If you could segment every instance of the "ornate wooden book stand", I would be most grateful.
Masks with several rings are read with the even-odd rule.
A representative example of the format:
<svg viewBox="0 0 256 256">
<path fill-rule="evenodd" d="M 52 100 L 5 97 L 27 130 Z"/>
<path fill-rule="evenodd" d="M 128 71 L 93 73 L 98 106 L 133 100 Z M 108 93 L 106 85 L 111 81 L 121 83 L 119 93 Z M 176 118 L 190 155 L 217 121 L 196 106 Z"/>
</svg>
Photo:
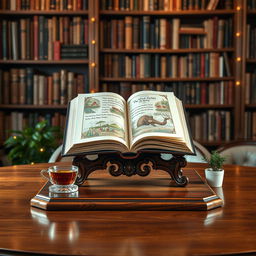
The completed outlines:
<svg viewBox="0 0 256 256">
<path fill-rule="evenodd" d="M 76 184 L 81 185 L 88 177 L 94 171 L 103 169 L 109 172 L 113 176 L 117 176 L 122 175 L 131 176 L 137 174 L 141 176 L 147 176 L 151 171 L 156 170 L 162 170 L 168 172 L 172 178 L 178 186 L 186 186 L 188 183 L 188 178 L 182 175 L 182 171 L 181 168 L 186 166 L 186 160 L 183 155 L 171 155 L 173 156 L 170 160 L 165 160 L 161 157 L 161 153 L 151 152 L 140 152 L 136 154 L 132 153 L 127 153 L 123 154 L 114 152 L 110 153 L 104 153 L 96 155 L 96 159 L 92 159 L 90 155 L 84 155 L 76 156 L 73 161 L 73 165 L 79 166 L 79 176 L 77 180 Z"/>
</svg>

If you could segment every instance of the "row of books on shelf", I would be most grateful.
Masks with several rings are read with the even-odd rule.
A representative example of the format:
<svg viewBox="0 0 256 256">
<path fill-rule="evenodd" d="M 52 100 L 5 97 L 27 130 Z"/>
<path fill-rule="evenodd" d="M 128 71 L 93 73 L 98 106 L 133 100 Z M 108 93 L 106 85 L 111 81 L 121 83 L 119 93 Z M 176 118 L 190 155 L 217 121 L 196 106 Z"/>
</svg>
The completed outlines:
<svg viewBox="0 0 256 256">
<path fill-rule="evenodd" d="M 244 126 L 244 137 L 245 139 L 249 139 L 256 140 L 256 112 L 254 111 L 252 112 L 245 112 Z"/>
<path fill-rule="evenodd" d="M 247 24 L 247 46 L 249 47 L 246 47 L 246 57 L 249 58 L 256 58 L 256 25 L 254 24 Z"/>
<path fill-rule="evenodd" d="M 167 11 L 192 10 L 215 10 L 216 8 L 233 9 L 233 0 L 227 0 L 223 1 L 215 0 L 101 0 L 101 9 L 106 10 L 114 10 L 116 11 L 120 10 L 125 11 L 132 11 L 141 10 L 146 11 L 163 10 Z"/>
<path fill-rule="evenodd" d="M 9 10 L 13 11 L 24 10 L 39 10 L 43 11 L 54 10 L 70 10 L 74 11 L 79 10 L 87 10 L 88 8 L 88 0 L 1 0 L 0 5 L 0 9 L 3 10 Z"/>
<path fill-rule="evenodd" d="M 138 91 L 152 90 L 161 91 L 174 92 L 175 96 L 179 98 L 185 104 L 218 104 L 223 105 L 221 104 L 233 105 L 233 98 L 234 88 L 233 81 L 222 81 L 220 82 L 212 82 L 208 83 L 202 82 L 203 83 L 195 82 L 184 82 L 162 83 L 137 83 L 121 82 L 120 84 L 106 83 L 101 83 L 101 90 L 105 92 L 113 92 L 117 93 L 121 95 L 126 99 L 131 95 Z"/>
<path fill-rule="evenodd" d="M 256 70 L 255 68 L 254 72 L 246 72 L 245 77 L 245 104 L 256 104 Z"/>
<path fill-rule="evenodd" d="M 13 130 L 17 130 L 17 131 L 21 130 L 26 127 L 33 127 L 39 122 L 45 120 L 47 120 L 50 125 L 53 126 L 58 126 L 63 130 L 65 126 L 65 124 L 66 114 L 64 113 L 56 112 L 51 114 L 43 112 L 39 113 L 40 112 L 29 112 L 31 113 L 12 111 L 14 112 L 6 112 L 0 111 L 0 140 L 1 144 L 5 140 L 10 136 L 16 134 L 11 132 Z"/>
<path fill-rule="evenodd" d="M 20 19 L 14 21 L 5 19 L 0 21 L 0 35 L 2 39 L 0 46 L 0 58 L 4 60 L 12 59 L 13 60 L 53 60 L 75 58 L 87 58 L 88 46 L 88 20 L 78 16 L 74 17 L 63 16 L 59 17 L 54 16 L 50 18 L 42 16 L 34 16 L 31 18 Z"/>
<path fill-rule="evenodd" d="M 193 139 L 200 141 L 207 141 L 211 142 L 216 141 L 225 141 L 227 142 L 231 140 L 232 136 L 230 129 L 231 127 L 232 121 L 231 112 L 229 111 L 212 110 L 208 110 L 202 113 L 198 114 L 187 113 L 189 117 L 188 117 L 191 129 Z"/>
<path fill-rule="evenodd" d="M 247 0 L 247 6 L 248 10 L 256 10 L 256 0 Z"/>
<path fill-rule="evenodd" d="M 64 105 L 66 104 L 79 93 L 83 93 L 88 92 L 88 78 L 86 74 L 77 74 L 63 69 L 50 75 L 41 74 L 31 68 L 27 68 L 25 69 L 12 69 L 8 71 L 0 70 L 0 104 L 22 104 L 43 105 Z"/>
<path fill-rule="evenodd" d="M 140 78 L 153 78 L 157 77 L 166 78 L 192 78 L 199 77 L 203 78 L 231 76 L 231 70 L 229 60 L 226 52 L 222 54 L 218 53 L 190 53 L 186 55 L 172 55 L 168 54 L 164 55 L 156 54 L 139 54 L 135 55 L 115 54 L 105 54 L 102 58 L 102 67 L 101 69 L 103 77 Z"/>
<path fill-rule="evenodd" d="M 210 19 L 202 20 L 198 23 L 193 24 L 190 20 L 186 21 L 176 18 L 170 19 L 147 16 L 137 17 L 127 16 L 121 19 L 102 20 L 100 23 L 100 30 L 102 34 L 101 37 L 105 39 L 101 41 L 101 48 L 105 48 L 138 49 L 138 48 L 145 49 L 152 49 L 156 48 L 165 49 L 192 48 L 221 48 L 232 47 L 233 42 L 232 38 L 233 32 L 233 28 L 232 19 L 220 19 L 216 16 Z M 199 42 L 194 45 L 190 41 L 194 38 Z"/>
</svg>

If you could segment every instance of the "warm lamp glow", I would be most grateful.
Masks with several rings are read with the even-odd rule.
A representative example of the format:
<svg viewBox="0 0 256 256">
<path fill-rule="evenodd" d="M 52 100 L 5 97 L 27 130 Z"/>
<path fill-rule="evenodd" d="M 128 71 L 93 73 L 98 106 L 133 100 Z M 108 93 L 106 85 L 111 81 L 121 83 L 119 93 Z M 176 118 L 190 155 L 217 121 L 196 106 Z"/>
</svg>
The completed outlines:
<svg viewBox="0 0 256 256">
<path fill-rule="evenodd" d="M 95 90 L 93 89 L 89 92 L 94 93 L 95 93 Z"/>
<path fill-rule="evenodd" d="M 91 41 L 92 44 L 96 44 L 96 41 L 94 40 Z"/>
<path fill-rule="evenodd" d="M 236 85 L 239 86 L 241 84 L 240 81 L 236 81 Z"/>
<path fill-rule="evenodd" d="M 91 62 L 91 67 L 95 67 L 96 65 L 97 64 L 93 62 L 92 64 Z"/>
<path fill-rule="evenodd" d="M 236 61 L 237 60 L 239 63 L 241 61 L 241 57 L 237 57 Z"/>
<path fill-rule="evenodd" d="M 240 31 L 239 33 L 238 31 L 236 34 L 237 37 L 240 37 L 241 35 Z"/>
<path fill-rule="evenodd" d="M 236 10 L 239 11 L 241 10 L 241 6 L 237 6 Z"/>
<path fill-rule="evenodd" d="M 92 17 L 91 20 L 91 22 L 95 22 L 96 21 L 95 17 Z"/>
</svg>

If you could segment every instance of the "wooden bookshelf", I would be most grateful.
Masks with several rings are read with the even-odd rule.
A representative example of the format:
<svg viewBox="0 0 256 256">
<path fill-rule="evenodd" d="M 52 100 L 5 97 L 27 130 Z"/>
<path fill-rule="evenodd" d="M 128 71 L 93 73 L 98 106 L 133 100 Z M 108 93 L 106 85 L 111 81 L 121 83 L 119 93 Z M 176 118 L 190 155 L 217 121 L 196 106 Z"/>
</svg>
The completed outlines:
<svg viewBox="0 0 256 256">
<path fill-rule="evenodd" d="M 252 22 L 256 10 L 247 10 L 248 1 L 234 0 L 232 9 L 219 9 L 229 1 L 219 0 L 219 4 L 215 10 L 105 10 L 101 8 L 101 0 L 88 0 L 88 10 L 0 10 L 0 20 L 8 20 L 17 21 L 21 19 L 31 19 L 35 16 L 42 16 L 47 19 L 68 17 L 70 19 L 77 17 L 88 20 L 88 57 L 83 59 L 48 60 L 44 59 L 39 60 L 29 59 L 6 59 L 0 58 L 0 68 L 4 71 L 17 68 L 33 67 L 43 74 L 48 72 L 52 73 L 64 69 L 79 73 L 87 69 L 87 81 L 88 87 L 86 92 L 94 92 L 108 90 L 127 95 L 135 88 L 144 89 L 161 89 L 168 91 L 175 85 L 178 89 L 193 86 L 198 89 L 191 89 L 191 94 L 197 92 L 201 85 L 208 89 L 206 99 L 210 98 L 212 92 L 218 96 L 227 87 L 232 89 L 225 90 L 225 98 L 221 104 L 214 103 L 210 104 L 205 103 L 188 103 L 184 99 L 184 104 L 189 114 L 194 115 L 216 113 L 217 121 L 224 112 L 230 112 L 229 132 L 235 130 L 226 141 L 215 138 L 214 141 L 198 140 L 208 148 L 215 148 L 225 142 L 245 139 L 245 112 L 254 112 L 256 103 L 249 103 L 245 101 L 245 72 L 256 64 L 256 57 L 252 58 L 246 57 L 246 53 L 248 45 L 248 38 L 244 36 L 248 22 Z M 137 47 L 125 47 L 125 41 L 117 47 L 108 45 L 101 23 L 108 23 L 111 31 L 111 22 L 118 22 L 123 29 L 121 34 L 125 34 L 125 20 L 128 16 L 131 19 L 137 19 L 144 25 L 140 25 L 140 29 L 145 25 L 143 19 L 150 21 L 151 26 L 156 26 L 156 20 L 166 20 L 169 29 L 174 19 L 179 20 L 181 25 L 190 25 L 196 27 L 204 27 L 205 22 L 209 20 L 209 27 L 212 23 L 221 21 L 226 24 L 224 36 L 229 25 L 232 24 L 232 31 L 226 38 L 225 43 L 221 42 L 221 47 L 214 45 L 206 45 L 199 37 L 205 37 L 207 31 L 202 33 L 192 32 L 185 35 L 177 31 L 177 36 L 184 41 L 188 40 L 195 41 L 201 47 L 173 47 L 172 43 L 174 32 L 165 35 L 167 42 L 163 47 L 156 45 L 144 45 L 141 41 Z M 117 75 L 112 76 L 104 74 L 104 60 L 105 56 L 121 55 L 130 57 L 137 56 L 159 56 L 159 62 L 162 66 L 161 57 L 176 56 L 181 59 L 177 63 L 187 63 L 182 59 L 191 54 L 195 56 L 205 56 L 214 54 L 223 67 L 222 75 L 196 76 L 158 75 L 148 77 Z M 6 104 L 0 100 L 0 117 L 15 111 L 32 112 L 37 110 L 53 114 L 57 112 L 65 112 L 66 104 L 49 104 L 36 105 L 30 104 Z M 118 65 L 108 64 L 110 70 L 114 70 Z M 219 38 L 220 33 L 215 26 L 215 32 Z M 150 62 L 153 67 L 157 61 Z M 217 88 L 211 92 L 210 87 Z M 196 67 L 193 61 L 193 69 Z M 226 103 L 227 97 L 230 102 Z M 240 32 L 240 36 L 235 35 Z M 229 39 L 232 43 L 227 43 Z M 241 61 L 236 60 L 241 57 Z"/>
<path fill-rule="evenodd" d="M 212 111 L 217 111 L 215 115 L 221 115 L 228 110 L 231 114 L 230 127 L 234 125 L 235 129 L 234 135 L 229 133 L 227 140 L 228 141 L 236 138 L 239 129 L 239 125 L 236 116 L 238 109 L 235 99 L 237 91 L 234 85 L 237 79 L 237 75 L 235 69 L 239 67 L 231 66 L 230 68 L 233 72 L 228 75 L 207 75 L 203 74 L 190 76 L 184 74 L 174 75 L 156 75 L 160 77 L 150 77 L 147 72 L 146 77 L 141 77 L 142 74 L 128 73 L 136 67 L 137 63 L 133 62 L 137 57 L 145 56 L 146 54 L 164 56 L 186 56 L 189 54 L 209 54 L 216 53 L 218 57 L 225 55 L 229 57 L 230 63 L 226 64 L 231 65 L 232 59 L 237 56 L 236 41 L 232 41 L 233 45 L 222 47 L 216 46 L 216 42 L 209 47 L 206 45 L 194 48 L 189 47 L 181 48 L 167 40 L 174 40 L 175 32 L 170 35 L 163 35 L 169 43 L 163 47 L 144 40 L 141 34 L 139 35 L 140 39 L 139 45 L 133 46 L 133 41 L 126 45 L 126 35 L 136 36 L 134 24 L 135 19 L 139 20 L 139 29 L 142 29 L 146 33 L 143 29 L 149 26 L 146 22 L 153 26 L 153 31 L 157 31 L 156 29 L 157 19 L 162 21 L 168 23 L 168 26 L 172 26 L 171 31 L 176 31 L 177 35 L 180 39 L 183 34 L 174 26 L 174 19 L 179 20 L 179 24 L 188 24 L 193 20 L 192 24 L 196 24 L 195 20 L 201 25 L 209 19 L 209 23 L 218 20 L 222 20 L 222 24 L 228 24 L 227 19 L 231 19 L 234 25 L 231 37 L 235 34 L 238 19 L 237 12 L 235 8 L 237 3 L 234 3 L 234 8 L 226 10 L 221 9 L 211 10 L 173 10 L 169 11 L 157 10 L 139 10 L 99 10 L 99 20 L 110 25 L 100 25 L 99 30 L 101 45 L 99 51 L 101 63 L 99 80 L 103 88 L 112 90 L 118 90 L 118 84 L 120 87 L 120 93 L 135 89 L 142 84 L 142 88 L 147 88 L 146 84 L 151 84 L 151 88 L 165 88 L 162 90 L 170 90 L 167 88 L 173 88 L 172 84 L 179 83 L 176 88 L 188 86 L 188 83 L 205 83 L 206 87 L 215 82 L 217 87 L 222 87 L 224 82 L 233 84 L 233 88 L 230 96 L 233 102 L 228 104 L 224 102 L 221 104 L 187 104 L 185 99 L 185 106 L 191 115 L 206 111 L 207 115 L 212 115 Z M 114 69 L 127 64 L 122 76 L 114 75 L 113 77 L 114 72 L 106 74 L 101 72 L 106 68 L 102 63 L 110 61 L 104 58 L 110 59 Z M 216 147 L 224 142 L 215 137 L 215 142 L 205 140 L 201 140 L 204 145 Z M 116 54 L 122 54 L 125 59 L 128 55 L 128 62 L 115 64 Z M 193 30 L 186 32 L 187 36 L 205 36 L 207 31 L 199 33 Z M 126 31 L 126 26 L 132 26 L 132 31 Z M 120 37 L 124 37 L 124 42 L 118 41 Z M 113 41 L 115 37 L 115 33 L 117 33 L 117 42 Z M 154 59 L 151 59 L 150 65 L 154 65 Z M 150 31 L 148 36 L 152 39 L 151 33 L 155 33 Z M 108 30 L 103 33 L 103 27 Z M 111 34 L 110 40 L 106 37 Z M 143 40 L 148 42 L 143 45 Z M 134 21 L 129 25 L 130 20 Z M 132 67 L 129 66 L 132 61 Z M 124 89 L 121 88 L 126 84 Z M 180 63 L 178 59 L 177 65 Z"/>
<path fill-rule="evenodd" d="M 89 63 L 92 55 L 89 42 L 91 40 L 90 31 L 89 12 L 93 2 L 92 0 L 72 1 L 72 5 L 70 9 L 57 10 L 57 3 L 65 5 L 63 0 L 57 2 L 51 2 L 51 4 L 55 4 L 55 9 L 49 10 L 47 6 L 50 2 L 45 2 L 45 6 L 36 6 L 40 9 L 23 10 L 19 9 L 14 10 L 0 9 L 1 37 L 0 64 L 1 75 L 0 96 L 0 120 L 1 124 L 0 128 L 6 131 L 5 134 L 1 133 L 0 145 L 11 134 L 7 130 L 18 130 L 25 125 L 31 125 L 44 118 L 50 121 L 52 125 L 57 125 L 63 128 L 65 125 L 65 118 L 68 99 L 75 97 L 79 93 L 90 92 Z M 1 8 L 5 1 L 6 8 L 13 8 L 12 4 L 16 2 L 3 0 L 0 4 Z M 35 87 L 35 82 L 41 79 L 42 83 Z M 30 1 L 30 5 L 36 4 L 36 2 Z M 20 8 L 23 6 L 18 6 L 18 1 L 17 2 L 16 8 Z M 44 52 L 40 58 L 40 50 Z M 8 37 L 5 41 L 4 32 Z M 22 28 L 15 31 L 15 27 Z M 25 1 L 19 1 L 22 5 Z M 60 42 L 55 46 L 56 41 Z M 88 9 L 84 9 L 87 4 Z M 45 23 L 40 25 L 40 21 Z M 41 45 L 42 38 L 44 41 Z M 4 41 L 8 42 L 4 45 Z M 18 80 L 13 81 L 18 77 Z M 61 101 L 65 102 L 63 105 Z"/>
<path fill-rule="evenodd" d="M 244 41 L 242 49 L 242 77 L 241 81 L 242 89 L 241 119 L 243 121 L 241 124 L 242 128 L 240 137 L 246 140 L 256 140 L 256 99 L 255 94 L 256 64 L 256 53 L 255 55 L 256 48 L 254 44 L 255 40 L 256 25 L 255 21 L 256 7 L 252 0 L 246 0 L 243 4 L 243 14 L 242 26 L 244 33 Z"/>
</svg>

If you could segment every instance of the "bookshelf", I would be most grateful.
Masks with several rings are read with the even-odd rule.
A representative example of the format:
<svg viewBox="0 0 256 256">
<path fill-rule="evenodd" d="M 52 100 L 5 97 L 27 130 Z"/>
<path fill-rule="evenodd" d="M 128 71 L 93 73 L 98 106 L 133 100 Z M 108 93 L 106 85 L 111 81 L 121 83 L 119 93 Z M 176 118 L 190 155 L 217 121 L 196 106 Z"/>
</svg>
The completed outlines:
<svg viewBox="0 0 256 256">
<path fill-rule="evenodd" d="M 242 27 L 243 25 L 245 36 L 244 34 L 243 55 L 242 53 L 243 59 L 242 58 L 243 68 L 243 75 L 242 79 L 243 89 L 243 97 L 242 112 L 241 114 L 243 122 L 242 137 L 247 140 L 256 140 L 256 94 L 255 96 L 256 88 L 255 89 L 256 81 L 256 54 L 255 56 L 256 49 L 255 45 L 256 25 L 255 21 L 256 7 L 256 1 L 252 0 L 248 0 L 244 2 L 243 8 L 244 10 L 243 22 Z"/>
<path fill-rule="evenodd" d="M 89 19 L 89 11 L 92 1 L 85 0 L 65 1 L 16 1 L 14 0 L 10 1 L 2 0 L 0 8 L 1 42 L 0 47 L 0 112 L 1 134 L 0 145 L 10 134 L 7 130 L 19 130 L 27 125 L 31 125 L 45 118 L 53 125 L 64 127 L 65 121 L 67 102 L 79 93 L 89 92 L 89 64 L 90 54 L 89 43 L 90 37 L 89 28 L 90 24 Z"/>
<path fill-rule="evenodd" d="M 252 58 L 245 58 L 248 38 L 244 39 L 242 34 L 249 23 L 254 25 L 253 16 L 256 12 L 254 9 L 247 10 L 248 2 L 253 0 L 244 1 L 240 0 L 199 1 L 175 0 L 146 1 L 132 0 L 125 1 L 95 0 L 58 1 L 61 5 L 54 9 L 47 8 L 46 4 L 56 1 L 30 1 L 40 6 L 29 10 L 25 8 L 14 10 L 7 6 L 8 2 L 16 2 L 4 0 L 6 9 L 1 8 L 0 13 L 1 27 L 4 20 L 12 22 L 29 19 L 33 21 L 35 16 L 45 20 L 72 20 L 76 18 L 87 21 L 86 43 L 88 50 L 87 57 L 70 59 L 54 58 L 54 50 L 50 59 L 4 58 L 3 54 L 0 55 L 0 65 L 2 82 L 5 72 L 12 69 L 24 69 L 32 67 L 41 75 L 49 76 L 64 69 L 75 74 L 82 74 L 86 77 L 84 87 L 76 92 L 114 91 L 121 94 L 126 98 L 132 93 L 139 90 L 160 90 L 173 91 L 185 104 L 192 130 L 193 137 L 209 148 L 215 148 L 227 142 L 250 138 L 245 132 L 248 126 L 247 122 L 243 122 L 244 118 L 256 112 L 256 102 L 246 102 L 245 70 L 256 65 L 256 55 Z M 0 120 L 8 120 L 0 127 L 2 132 L 11 126 L 11 113 L 16 112 L 26 115 L 37 113 L 48 115 L 60 115 L 55 118 L 64 120 L 67 100 L 63 103 L 21 104 L 7 102 L 3 95 L 0 104 Z M 74 8 L 62 5 L 69 2 L 83 4 L 78 8 Z M 210 3 L 217 4 L 215 8 L 208 8 Z M 1 91 L 2 96 L 6 86 L 2 83 Z M 21 119 L 23 115 L 15 114 Z M 0 47 L 3 47 L 3 39 Z M 10 116 L 5 119 L 6 114 Z M 54 46 L 58 49 L 58 44 Z"/>
<path fill-rule="evenodd" d="M 131 4 L 120 1 L 107 1 L 101 1 L 99 14 L 100 25 L 99 30 L 101 46 L 99 51 L 100 67 L 99 79 L 100 83 L 100 90 L 118 92 L 126 98 L 135 91 L 151 89 L 173 91 L 185 104 L 188 114 L 192 132 L 194 138 L 209 147 L 215 147 L 226 142 L 237 139 L 240 124 L 236 119 L 236 114 L 239 109 L 240 104 L 236 104 L 236 94 L 239 90 L 234 86 L 238 78 L 235 68 L 239 68 L 233 61 L 238 54 L 237 49 L 239 42 L 234 35 L 241 18 L 235 8 L 239 1 L 215 1 L 219 4 L 211 10 L 207 8 L 210 1 L 158 1 L 158 7 L 155 1 L 127 1 Z M 234 133 L 230 133 L 231 127 L 235 127 Z"/>
</svg>

